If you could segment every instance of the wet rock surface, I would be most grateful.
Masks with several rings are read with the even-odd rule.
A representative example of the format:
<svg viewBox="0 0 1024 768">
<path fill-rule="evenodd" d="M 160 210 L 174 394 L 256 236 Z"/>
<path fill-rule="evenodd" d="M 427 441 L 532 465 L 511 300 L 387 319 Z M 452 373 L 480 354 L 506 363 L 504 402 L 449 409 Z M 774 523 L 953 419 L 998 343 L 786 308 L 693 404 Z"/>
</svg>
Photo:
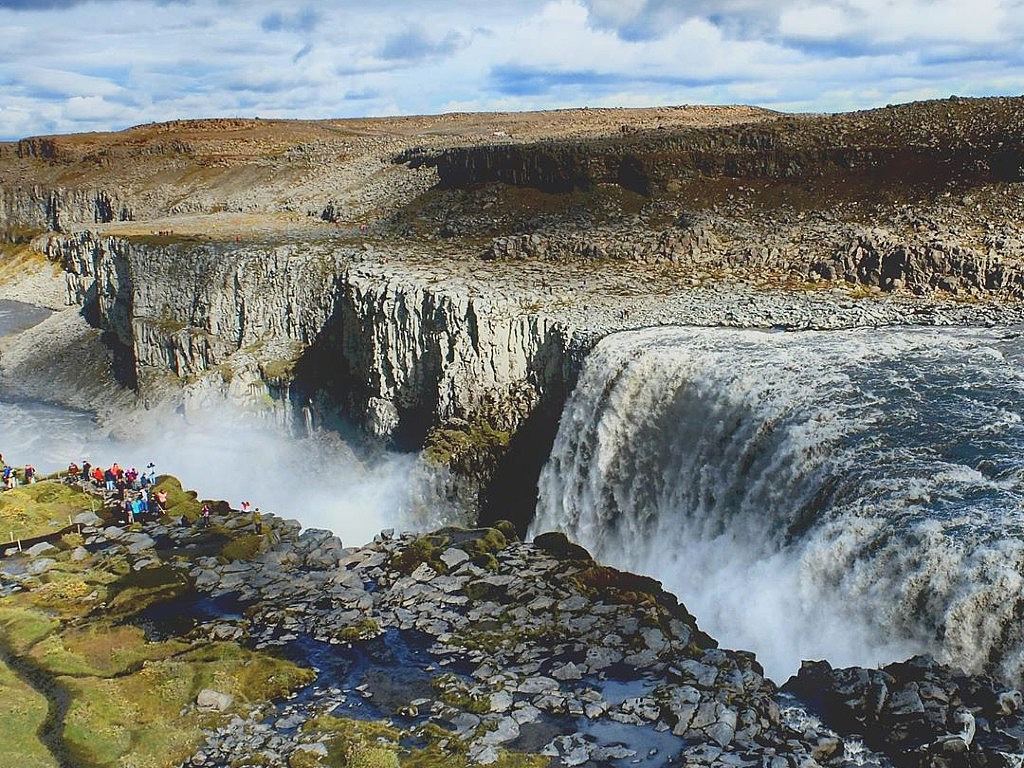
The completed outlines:
<svg viewBox="0 0 1024 768">
<path fill-rule="evenodd" d="M 964 676 L 923 656 L 879 670 L 834 670 L 825 663 L 809 663 L 780 692 L 750 653 L 722 649 L 657 581 L 602 566 L 561 534 L 542 535 L 533 543 L 520 542 L 510 524 L 478 529 L 447 528 L 424 534 L 383 532 L 365 547 L 347 547 L 333 534 L 266 514 L 259 534 L 249 518 L 220 504 L 205 527 L 174 514 L 135 530 L 111 524 L 108 513 L 82 521 L 80 544 L 55 547 L 49 559 L 10 550 L 0 562 L 0 582 L 4 595 L 37 594 L 52 577 L 30 566 L 44 558 L 58 571 L 122 560 L 134 583 L 179 585 L 126 616 L 127 626 L 141 627 L 149 644 L 188 643 L 195 650 L 230 643 L 313 670 L 308 680 L 283 697 L 261 703 L 242 699 L 223 688 L 226 678 L 198 689 L 185 709 L 218 717 L 183 764 L 193 766 L 329 764 L 340 743 L 426 751 L 446 764 L 501 764 L 520 754 L 532 765 L 688 765 L 797 767 L 860 765 L 1010 765 L 1023 748 L 1022 694 L 985 677 Z"/>
<path fill-rule="evenodd" d="M 1020 692 L 986 676 L 967 676 L 926 656 L 919 656 L 877 669 L 850 668 L 834 669 L 826 662 L 805 662 L 799 673 L 784 686 L 784 690 L 802 699 L 821 715 L 823 722 L 844 736 L 862 739 L 867 746 L 889 756 L 897 766 L 1017 766 L 1024 746 L 1024 703 Z"/>
</svg>

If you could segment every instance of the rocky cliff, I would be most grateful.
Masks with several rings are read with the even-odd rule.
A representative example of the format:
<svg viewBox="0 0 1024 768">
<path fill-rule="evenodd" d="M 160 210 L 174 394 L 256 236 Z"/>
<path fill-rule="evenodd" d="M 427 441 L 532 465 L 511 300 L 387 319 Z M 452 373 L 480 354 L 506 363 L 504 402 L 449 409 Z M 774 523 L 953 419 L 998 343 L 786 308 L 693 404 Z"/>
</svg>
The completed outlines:
<svg viewBox="0 0 1024 768">
<path fill-rule="evenodd" d="M 297 409 L 310 408 L 317 422 L 353 421 L 369 434 L 404 449 L 418 449 L 437 437 L 432 454 L 439 464 L 462 460 L 485 483 L 482 451 L 509 449 L 510 438 L 541 412 L 551 412 L 537 432 L 553 438 L 554 420 L 577 369 L 574 363 L 586 341 L 573 335 L 565 326 L 536 315 L 516 313 L 501 296 L 475 297 L 385 270 L 381 264 L 366 262 L 362 250 L 305 245 L 240 246 L 206 243 L 147 243 L 86 233 L 49 239 L 47 254 L 67 270 L 68 303 L 81 305 L 90 321 L 107 332 L 119 380 L 143 393 L 169 374 L 198 394 L 219 393 L 258 408 L 270 399 L 289 400 Z"/>
<path fill-rule="evenodd" d="M 562 193 L 612 184 L 646 195 L 672 188 L 673 183 L 701 177 L 782 182 L 809 182 L 828 178 L 831 197 L 842 197 L 865 182 L 874 185 L 933 188 L 955 180 L 960 183 L 1014 182 L 1024 178 L 1024 148 L 1018 138 L 1024 111 L 1019 99 L 991 99 L 935 101 L 839 115 L 817 116 L 791 116 L 724 127 L 685 127 L 677 130 L 623 131 L 621 135 L 593 141 L 553 140 L 532 144 L 453 147 L 415 159 L 418 163 L 436 164 L 442 184 L 458 188 L 492 181 Z"/>
<path fill-rule="evenodd" d="M 99 189 L 90 189 L 55 187 L 47 188 L 36 186 L 24 187 L 20 186 L 0 187 L 0 239 L 13 239 L 23 232 L 60 231 L 77 224 L 89 224 L 131 220 L 135 217 L 128 203 L 117 193 Z"/>
</svg>

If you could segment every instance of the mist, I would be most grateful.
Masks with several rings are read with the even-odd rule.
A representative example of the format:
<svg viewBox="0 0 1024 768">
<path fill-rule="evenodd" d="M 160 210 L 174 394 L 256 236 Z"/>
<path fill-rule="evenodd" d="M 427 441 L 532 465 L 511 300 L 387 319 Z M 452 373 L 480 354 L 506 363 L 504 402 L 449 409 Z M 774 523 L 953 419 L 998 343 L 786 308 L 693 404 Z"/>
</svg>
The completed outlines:
<svg viewBox="0 0 1024 768">
<path fill-rule="evenodd" d="M 203 498 L 226 500 L 236 509 L 244 499 L 266 512 L 299 520 L 304 526 L 331 529 L 348 545 L 363 545 L 384 529 L 419 530 L 447 522 L 448 513 L 443 504 L 429 496 L 430 472 L 414 454 L 358 450 L 333 432 L 317 432 L 307 438 L 299 438 L 270 421 L 222 405 L 214 412 L 188 415 L 145 413 L 132 415 L 133 437 L 115 439 L 89 415 L 42 403 L 0 401 L 0 449 L 8 463 L 19 466 L 32 462 L 43 474 L 63 469 L 72 461 L 107 466 L 116 461 L 124 468 L 137 467 L 140 471 L 153 462 L 156 473 L 174 475 Z"/>
</svg>

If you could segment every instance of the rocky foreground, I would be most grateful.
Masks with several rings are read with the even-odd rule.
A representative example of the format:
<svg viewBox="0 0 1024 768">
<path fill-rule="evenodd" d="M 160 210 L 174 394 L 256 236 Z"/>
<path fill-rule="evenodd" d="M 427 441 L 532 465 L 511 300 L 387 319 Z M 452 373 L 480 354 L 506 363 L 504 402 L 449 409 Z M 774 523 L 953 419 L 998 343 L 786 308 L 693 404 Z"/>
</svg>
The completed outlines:
<svg viewBox="0 0 1024 768">
<path fill-rule="evenodd" d="M 968 677 L 921 657 L 880 670 L 834 670 L 824 662 L 807 664 L 780 692 L 750 653 L 720 649 L 681 604 L 655 581 L 601 566 L 584 550 L 554 533 L 521 543 L 510 523 L 474 530 L 448 528 L 428 534 L 382 534 L 365 547 L 347 547 L 328 531 L 302 530 L 297 522 L 266 516 L 258 533 L 251 519 L 219 503 L 208 529 L 196 524 L 200 503 L 171 478 L 160 479 L 170 496 L 167 516 L 143 526 L 117 526 L 94 491 L 50 481 L 0 495 L 0 521 L 19 524 L 26 537 L 45 520 L 72 517 L 73 527 L 28 547 L 7 546 L 0 557 L 0 729 L 5 735 L 4 758 L 20 766 L 406 766 L 492 764 L 504 766 L 657 765 L 785 766 L 846 765 L 1019 765 L 1024 745 L 1022 694 L 986 677 Z"/>
</svg>

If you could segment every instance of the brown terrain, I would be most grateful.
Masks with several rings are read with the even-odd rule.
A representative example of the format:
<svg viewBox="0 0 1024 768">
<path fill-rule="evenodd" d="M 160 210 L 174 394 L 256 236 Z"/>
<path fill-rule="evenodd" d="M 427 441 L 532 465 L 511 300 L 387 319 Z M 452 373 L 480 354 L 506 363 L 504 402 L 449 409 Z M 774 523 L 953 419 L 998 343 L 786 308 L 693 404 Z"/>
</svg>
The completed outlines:
<svg viewBox="0 0 1024 768">
<path fill-rule="evenodd" d="M 0 225 L 8 242 L 25 241 L 47 230 L 68 231 L 89 227 L 160 242 L 183 238 L 385 241 L 400 250 L 412 243 L 445 257 L 664 262 L 749 274 L 844 282 L 875 289 L 1016 297 L 1024 292 L 1021 181 L 1024 177 L 1024 99 L 994 98 L 924 102 L 840 115 L 784 115 L 750 107 L 692 107 L 487 114 L 321 121 L 226 119 L 144 125 L 113 133 L 37 137 L 0 145 Z"/>
</svg>

